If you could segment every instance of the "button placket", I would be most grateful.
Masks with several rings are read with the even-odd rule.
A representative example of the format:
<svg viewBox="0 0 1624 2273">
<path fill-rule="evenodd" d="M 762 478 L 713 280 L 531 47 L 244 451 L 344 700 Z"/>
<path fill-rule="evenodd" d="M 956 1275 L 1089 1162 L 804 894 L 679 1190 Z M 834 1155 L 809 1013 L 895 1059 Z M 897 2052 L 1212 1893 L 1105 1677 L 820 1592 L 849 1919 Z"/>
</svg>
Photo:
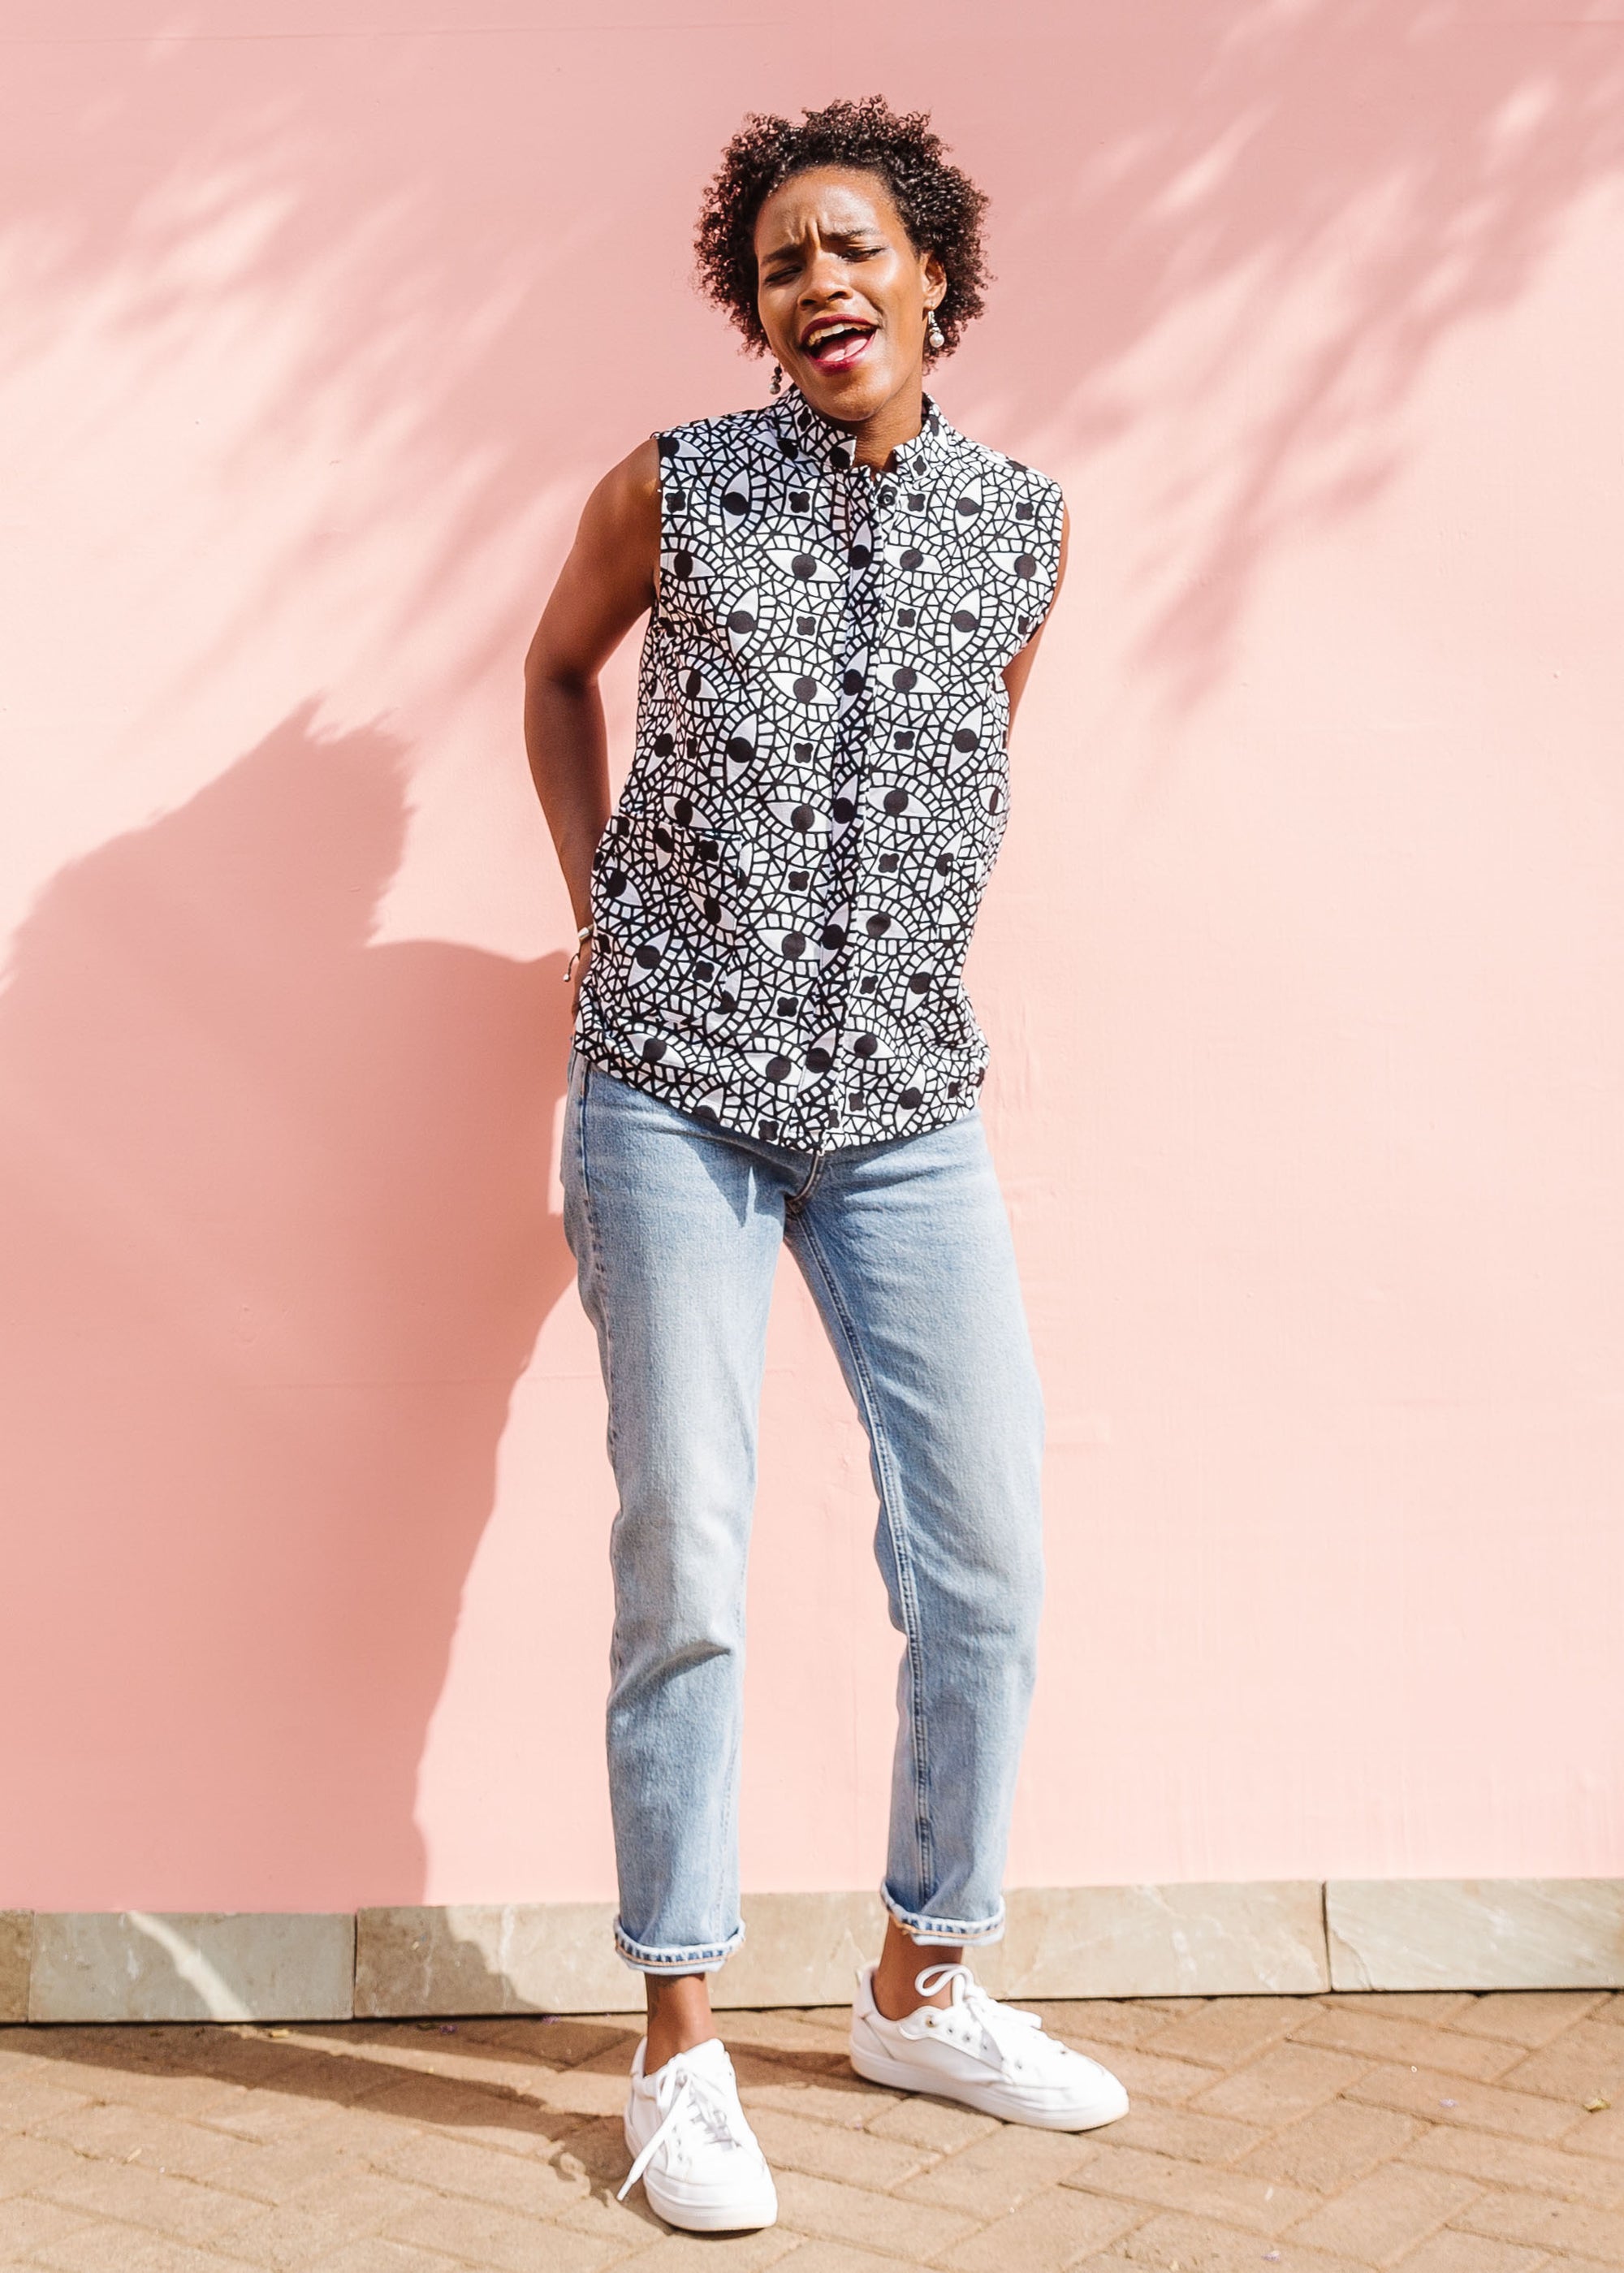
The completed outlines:
<svg viewBox="0 0 1624 2273">
<path fill-rule="evenodd" d="M 836 683 L 842 682 L 861 656 L 864 685 L 836 722 L 828 747 L 828 778 L 823 788 L 830 804 L 855 772 L 861 776 L 870 696 L 867 664 L 873 631 L 870 598 L 876 546 L 868 483 L 862 467 L 839 463 L 838 449 L 819 467 L 828 484 L 828 523 L 832 542 L 843 556 L 847 574 L 836 625 L 832 626 L 827 654 Z M 819 1141 L 836 1136 L 849 1117 L 838 1051 L 839 1038 L 846 1031 L 855 941 L 849 928 L 845 943 L 834 955 L 817 989 L 824 1022 L 836 1030 L 836 1057 L 819 1110 Z M 849 904 L 853 890 L 851 866 L 859 822 L 856 814 L 824 871 L 833 905 Z M 865 555 L 859 563 L 852 557 L 860 546 Z"/>
<path fill-rule="evenodd" d="M 842 1037 L 869 1024 L 862 1013 L 863 982 L 878 975 L 865 968 L 871 961 L 866 934 L 857 927 L 857 916 L 867 880 L 870 820 L 866 792 L 872 777 L 873 754 L 887 732 L 887 705 L 872 665 L 884 625 L 885 567 L 883 549 L 887 499 L 894 497 L 894 484 L 863 467 L 855 465 L 848 477 L 866 542 L 868 557 L 856 581 L 854 612 L 865 656 L 865 690 L 848 718 L 861 726 L 852 738 L 849 777 L 853 779 L 856 812 L 846 838 L 849 848 L 843 880 L 846 900 L 852 911 L 840 1009 L 840 1027 Z"/>
</svg>

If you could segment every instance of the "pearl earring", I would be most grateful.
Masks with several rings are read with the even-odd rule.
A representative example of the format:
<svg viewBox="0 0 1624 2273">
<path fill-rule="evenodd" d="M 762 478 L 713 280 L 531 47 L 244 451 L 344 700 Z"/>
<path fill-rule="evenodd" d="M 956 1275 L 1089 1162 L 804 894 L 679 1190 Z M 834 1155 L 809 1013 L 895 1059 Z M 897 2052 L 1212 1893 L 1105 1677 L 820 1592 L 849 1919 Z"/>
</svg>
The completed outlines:
<svg viewBox="0 0 1624 2273">
<path fill-rule="evenodd" d="M 946 345 L 945 336 L 939 323 L 935 308 L 931 308 L 926 311 L 926 343 L 933 353 L 939 353 Z"/>
<path fill-rule="evenodd" d="M 775 362 L 774 367 L 770 388 L 771 394 L 775 397 L 780 394 L 783 382 L 784 375 L 781 365 Z"/>
</svg>

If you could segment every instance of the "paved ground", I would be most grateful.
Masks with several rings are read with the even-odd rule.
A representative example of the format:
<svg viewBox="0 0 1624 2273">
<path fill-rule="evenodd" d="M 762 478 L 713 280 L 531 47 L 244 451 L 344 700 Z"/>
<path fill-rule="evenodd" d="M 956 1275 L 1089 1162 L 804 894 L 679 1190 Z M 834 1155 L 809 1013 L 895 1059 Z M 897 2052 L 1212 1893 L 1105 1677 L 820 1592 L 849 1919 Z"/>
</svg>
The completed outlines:
<svg viewBox="0 0 1624 2273">
<path fill-rule="evenodd" d="M 842 2013 L 732 2014 L 726 2024 L 751 2112 L 779 2174 L 783 2224 L 767 2235 L 710 2241 L 670 2237 L 641 2204 L 613 2200 L 627 2163 L 617 2117 L 634 2035 L 622 2019 L 265 2028 L 0 2030 L 0 2264 L 72 2273 L 226 2273 L 246 2266 L 320 2273 L 590 2273 L 613 2265 L 658 2273 L 793 2264 L 794 2273 L 895 2273 L 899 2263 L 979 2273 L 1128 2273 L 1135 2266 L 1195 2273 L 1342 2273 L 1396 2265 L 1407 2273 L 1527 2273 L 1560 2265 L 1624 2273 L 1624 1995 L 1536 1994 L 1145 2000 L 1045 2007 L 1051 2027 L 1115 2067 L 1134 2095 L 1131 2116 L 1093 2138 L 1029 2132 L 860 2084 L 844 2060 Z"/>
</svg>

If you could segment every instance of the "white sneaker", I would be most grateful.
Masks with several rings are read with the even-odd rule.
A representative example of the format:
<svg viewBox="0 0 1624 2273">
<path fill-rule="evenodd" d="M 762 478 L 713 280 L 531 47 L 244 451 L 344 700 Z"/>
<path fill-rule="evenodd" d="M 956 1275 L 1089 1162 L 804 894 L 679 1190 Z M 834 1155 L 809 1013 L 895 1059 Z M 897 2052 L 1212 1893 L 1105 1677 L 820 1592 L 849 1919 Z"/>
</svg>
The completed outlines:
<svg viewBox="0 0 1624 2273">
<path fill-rule="evenodd" d="M 646 2037 L 636 2049 L 625 2119 L 625 2139 L 635 2160 L 617 2198 L 622 2200 L 640 2177 L 650 2205 L 668 2224 L 695 2232 L 722 2232 L 772 2226 L 777 2217 L 776 2194 L 769 2167 L 741 2107 L 732 2064 L 720 2038 L 713 2038 L 666 2061 L 651 2077 L 645 2076 Z"/>
<path fill-rule="evenodd" d="M 873 2001 L 872 1964 L 859 1972 L 851 2031 L 850 2061 L 861 2077 L 894 2088 L 951 2098 L 999 2119 L 1063 2131 L 1088 2130 L 1118 2119 L 1128 2112 L 1128 2096 L 1119 2081 L 1103 2067 L 1045 2034 L 1038 2016 L 994 2001 L 962 1963 L 926 1968 L 917 1978 L 917 1992 L 926 1998 L 951 1981 L 953 2002 L 946 2008 L 925 2004 L 898 2022 L 884 2017 Z"/>
</svg>

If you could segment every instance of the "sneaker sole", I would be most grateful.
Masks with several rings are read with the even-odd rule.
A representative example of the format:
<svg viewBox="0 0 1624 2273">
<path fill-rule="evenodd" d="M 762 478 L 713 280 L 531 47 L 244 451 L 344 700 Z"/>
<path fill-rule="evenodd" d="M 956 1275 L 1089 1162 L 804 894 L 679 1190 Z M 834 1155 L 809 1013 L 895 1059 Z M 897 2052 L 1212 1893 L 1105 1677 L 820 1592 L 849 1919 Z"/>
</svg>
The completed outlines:
<svg viewBox="0 0 1624 2273">
<path fill-rule="evenodd" d="M 764 2230 L 776 2224 L 778 2210 L 775 2190 L 763 2197 L 758 2209 L 741 2213 L 739 2205 L 700 2206 L 675 2201 L 665 2195 L 657 2178 L 646 2170 L 641 2181 L 649 2205 L 664 2223 L 682 2231 L 702 2232 L 727 2232 Z M 628 2150 L 634 2157 L 638 2150 L 628 2127 L 625 2127 Z"/>
<path fill-rule="evenodd" d="M 770 2207 L 756 2212 L 745 2211 L 737 2206 L 700 2207 L 669 2201 L 658 2187 L 649 2187 L 646 2173 L 643 2182 L 649 2205 L 664 2223 L 681 2231 L 720 2233 L 764 2230 L 775 2224 L 778 2214 L 775 2196 Z"/>
<path fill-rule="evenodd" d="M 1126 2103 L 1104 2112 L 1036 2110 L 995 2085 L 958 2084 L 947 2077 L 924 2075 L 914 2067 L 852 2045 L 849 2055 L 852 2068 L 864 2080 L 915 2094 L 948 2099 L 1002 2120 L 1063 2132 L 1074 2132 L 1101 2127 L 1121 2118 L 1129 2112 Z"/>
</svg>

